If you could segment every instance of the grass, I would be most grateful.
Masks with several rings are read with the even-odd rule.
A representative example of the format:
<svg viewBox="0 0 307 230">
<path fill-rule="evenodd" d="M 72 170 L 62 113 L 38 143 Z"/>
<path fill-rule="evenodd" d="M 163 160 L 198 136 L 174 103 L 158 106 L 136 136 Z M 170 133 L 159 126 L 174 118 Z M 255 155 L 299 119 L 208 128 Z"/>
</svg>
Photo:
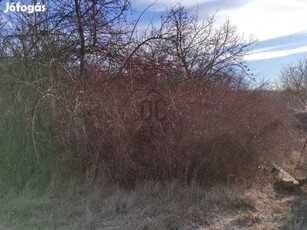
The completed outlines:
<svg viewBox="0 0 307 230">
<path fill-rule="evenodd" d="M 217 214 L 222 215 L 230 214 L 232 211 L 239 212 L 244 212 L 249 210 L 253 210 L 253 201 L 239 188 L 234 188 L 217 185 L 214 187 L 206 190 L 194 184 L 193 186 L 187 187 L 174 183 L 163 185 L 159 183 L 149 182 L 147 184 L 138 186 L 133 190 L 129 191 L 121 189 L 115 185 L 111 187 L 87 185 L 82 185 L 75 183 L 67 184 L 60 188 L 55 189 L 51 186 L 43 193 L 39 196 L 30 189 L 26 189 L 22 192 L 18 194 L 11 193 L 9 196 L 1 199 L 1 208 L 0 212 L 1 220 L 1 229 L 188 229 L 192 229 L 210 226 Z"/>
<path fill-rule="evenodd" d="M 304 229 L 291 227 L 307 222 L 293 211 L 293 206 L 303 199 L 307 202 L 306 197 L 302 197 L 276 194 L 270 186 L 260 188 L 251 188 L 247 189 L 241 186 L 216 185 L 206 189 L 195 184 L 187 186 L 175 182 L 166 184 L 151 182 L 138 185 L 132 190 L 126 190 L 114 185 L 106 184 L 97 185 L 72 182 L 63 184 L 50 184 L 43 193 L 38 193 L 31 189 L 25 189 L 19 193 L 12 193 L 4 198 L 0 199 L 0 215 L 1 229 L 90 229 L 225 229 Z"/>
</svg>

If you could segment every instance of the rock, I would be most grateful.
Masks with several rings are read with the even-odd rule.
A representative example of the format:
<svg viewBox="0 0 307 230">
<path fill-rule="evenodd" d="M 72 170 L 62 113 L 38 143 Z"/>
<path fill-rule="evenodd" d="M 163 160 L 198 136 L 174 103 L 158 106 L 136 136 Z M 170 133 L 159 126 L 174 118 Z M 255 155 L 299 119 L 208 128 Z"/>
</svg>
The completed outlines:
<svg viewBox="0 0 307 230">
<path fill-rule="evenodd" d="M 285 170 L 281 167 L 274 163 L 272 164 L 273 168 L 272 173 L 274 174 L 276 181 L 277 179 L 277 184 L 281 187 L 287 189 L 287 188 L 291 188 L 300 187 L 301 186 L 299 181 L 297 180 L 292 176 Z"/>
</svg>

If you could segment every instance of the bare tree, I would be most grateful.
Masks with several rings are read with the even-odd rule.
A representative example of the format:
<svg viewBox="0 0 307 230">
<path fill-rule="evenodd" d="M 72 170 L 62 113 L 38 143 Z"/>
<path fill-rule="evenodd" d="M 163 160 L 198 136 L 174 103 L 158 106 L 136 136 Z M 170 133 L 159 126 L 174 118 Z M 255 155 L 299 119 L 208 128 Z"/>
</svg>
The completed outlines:
<svg viewBox="0 0 307 230">
<path fill-rule="evenodd" d="M 297 104 L 303 105 L 306 106 L 307 104 L 307 58 L 303 58 L 295 65 L 289 65 L 282 70 L 280 78 L 284 89 L 286 94 L 291 101 Z"/>
<path fill-rule="evenodd" d="M 109 1 L 103 0 L 93 0 L 89 1 L 81 0 L 71 0 L 66 3 L 64 9 L 62 3 L 58 6 L 60 14 L 59 14 L 58 19 L 62 21 L 59 24 L 66 32 L 71 34 L 72 37 L 75 37 L 77 42 L 75 48 L 77 61 L 78 59 L 80 63 L 80 73 L 84 75 L 85 63 L 88 62 L 93 62 L 93 59 L 97 60 L 95 64 L 101 62 L 106 62 L 106 59 L 111 59 L 115 52 L 121 45 L 123 42 L 123 36 L 127 31 L 127 26 L 124 25 L 126 21 L 125 18 L 125 12 L 130 8 L 130 2 L 127 0 L 113 0 Z"/>
<path fill-rule="evenodd" d="M 160 78 L 175 77 L 182 79 L 198 79 L 209 84 L 225 83 L 229 85 L 242 85 L 243 78 L 250 75 L 244 60 L 249 48 L 254 42 L 253 38 L 248 39 L 237 34 L 236 28 L 228 21 L 217 27 L 214 15 L 203 20 L 199 20 L 197 13 L 193 13 L 180 6 L 173 7 L 162 17 L 160 26 L 155 26 L 140 37 L 136 36 L 137 21 L 134 27 L 127 20 L 125 13 L 130 7 L 130 0 L 92 0 L 88 1 L 82 0 L 70 0 L 59 3 L 48 4 L 48 10 L 46 14 L 20 14 L 16 15 L 21 27 L 7 33 L 6 42 L 13 43 L 10 53 L 19 52 L 20 56 L 26 59 L 31 59 L 35 58 L 40 61 L 46 59 L 45 64 L 54 59 L 58 60 L 72 70 L 78 68 L 78 72 L 84 77 L 87 65 L 93 65 L 110 73 L 111 70 L 120 74 L 127 64 L 136 60 L 138 68 L 145 68 L 155 69 Z"/>
<path fill-rule="evenodd" d="M 112 0 L 108 1 L 104 0 L 70 0 L 62 2 L 50 2 L 46 0 L 41 3 L 46 4 L 48 10 L 43 13 L 36 13 L 30 14 L 20 12 L 15 14 L 10 14 L 10 21 L 14 21 L 18 22 L 14 28 L 7 27 L 5 38 L 1 42 L 14 43 L 11 47 L 25 59 L 30 59 L 37 58 L 42 61 L 42 54 L 49 59 L 59 59 L 62 64 L 67 65 L 71 68 L 78 67 L 81 75 L 84 75 L 87 64 L 96 64 L 102 66 L 103 64 L 110 63 L 116 52 L 121 47 L 124 42 L 123 37 L 129 29 L 125 13 L 129 9 L 130 5 L 129 0 Z M 17 56 L 15 52 L 14 56 Z"/>
<path fill-rule="evenodd" d="M 193 14 L 181 6 L 176 6 L 168 11 L 168 13 L 162 17 L 161 25 L 159 29 L 154 29 L 149 33 L 148 37 L 155 37 L 160 39 L 154 39 L 148 40 L 145 48 L 141 49 L 143 56 L 158 60 L 164 59 L 172 62 L 172 69 L 176 69 L 183 79 L 192 78 L 196 78 L 209 83 L 213 83 L 219 81 L 232 82 L 237 78 L 238 82 L 242 82 L 242 76 L 251 76 L 243 57 L 247 54 L 249 48 L 255 41 L 251 38 L 247 39 L 243 36 L 238 35 L 236 29 L 228 20 L 220 26 L 216 28 L 215 15 L 199 21 L 197 13 Z"/>
</svg>

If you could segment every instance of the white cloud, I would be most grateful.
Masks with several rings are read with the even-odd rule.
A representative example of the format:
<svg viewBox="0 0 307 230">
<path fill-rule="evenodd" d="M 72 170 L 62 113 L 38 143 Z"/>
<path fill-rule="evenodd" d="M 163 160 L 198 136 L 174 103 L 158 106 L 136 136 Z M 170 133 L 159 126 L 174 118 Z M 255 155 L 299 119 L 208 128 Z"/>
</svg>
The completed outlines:
<svg viewBox="0 0 307 230">
<path fill-rule="evenodd" d="M 252 52 L 253 54 L 257 54 L 266 52 L 270 51 L 270 52 L 274 50 L 279 50 L 283 49 L 290 46 L 289 45 L 289 44 L 285 45 L 282 45 L 272 46 L 264 48 L 253 49 Z"/>
<path fill-rule="evenodd" d="M 280 51 L 267 51 L 263 52 L 265 49 L 254 50 L 251 54 L 246 57 L 246 60 L 249 61 L 264 60 L 269 59 L 282 57 L 290 55 L 302 53 L 306 52 L 307 54 L 307 46 L 297 48 L 284 50 Z M 269 48 L 267 48 L 267 50 L 271 49 Z"/>
<path fill-rule="evenodd" d="M 296 33 L 307 32 L 306 16 L 307 14 L 307 1 L 297 0 L 249 0 L 249 3 L 245 4 L 233 9 L 220 9 L 218 15 L 220 19 L 229 18 L 232 23 L 238 27 L 238 31 L 247 35 L 252 34 L 255 39 L 263 40 L 270 39 Z"/>
<path fill-rule="evenodd" d="M 178 3 L 186 7 L 191 7 L 199 5 L 199 17 L 206 17 L 207 13 L 218 11 L 217 15 L 219 23 L 227 18 L 229 18 L 233 24 L 237 26 L 240 33 L 248 35 L 253 34 L 255 39 L 264 40 L 302 32 L 307 32 L 306 16 L 307 14 L 307 0 L 157 0 L 155 4 L 148 11 L 160 11 L 165 10 L 165 7 L 170 7 Z M 148 6 L 156 0 L 134 0 L 134 6 Z"/>
<path fill-rule="evenodd" d="M 301 33 L 307 34 L 307 25 L 306 21 L 307 13 L 307 0 L 175 0 L 157 0 L 156 4 L 149 10 L 154 11 L 165 10 L 165 7 L 174 6 L 178 2 L 187 7 L 191 7 L 199 5 L 199 14 L 200 18 L 205 17 L 211 12 L 214 13 L 217 9 L 217 26 L 224 22 L 226 18 L 229 18 L 233 25 L 237 25 L 238 32 L 247 35 L 253 35 L 255 39 L 257 39 L 261 41 Z M 289 40 L 289 44 L 286 44 L 253 50 L 251 54 L 247 58 L 247 60 L 260 60 L 276 58 L 304 52 L 307 52 L 307 48 L 306 44 L 299 44 Z M 154 0 L 136 0 L 135 5 L 148 5 L 154 2 Z"/>
</svg>

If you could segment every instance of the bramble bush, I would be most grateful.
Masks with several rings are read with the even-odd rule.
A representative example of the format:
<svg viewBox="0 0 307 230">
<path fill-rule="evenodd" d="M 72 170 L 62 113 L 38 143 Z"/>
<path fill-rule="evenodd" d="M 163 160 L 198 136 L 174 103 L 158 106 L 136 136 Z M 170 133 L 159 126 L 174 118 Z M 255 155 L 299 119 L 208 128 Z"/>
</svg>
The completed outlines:
<svg viewBox="0 0 307 230">
<path fill-rule="evenodd" d="M 235 89 L 224 84 L 208 85 L 198 80 L 192 79 L 182 81 L 174 80 L 159 80 L 142 76 L 124 76 L 117 78 L 109 78 L 103 73 L 95 72 L 81 89 L 73 86 L 65 98 L 65 110 L 62 103 L 58 103 L 54 113 L 53 123 L 61 143 L 66 149 L 61 158 L 83 172 L 92 180 L 109 180 L 128 185 L 138 181 L 149 180 L 167 181 L 177 179 L 187 183 L 193 180 L 206 184 L 216 181 L 236 181 L 249 178 L 257 172 L 257 167 L 264 161 L 278 160 L 286 149 L 290 140 L 287 131 L 288 127 L 287 120 L 288 112 L 285 106 L 273 92 L 260 89 L 239 88 Z M 44 122 L 51 121 L 50 113 L 44 115 Z"/>
</svg>

